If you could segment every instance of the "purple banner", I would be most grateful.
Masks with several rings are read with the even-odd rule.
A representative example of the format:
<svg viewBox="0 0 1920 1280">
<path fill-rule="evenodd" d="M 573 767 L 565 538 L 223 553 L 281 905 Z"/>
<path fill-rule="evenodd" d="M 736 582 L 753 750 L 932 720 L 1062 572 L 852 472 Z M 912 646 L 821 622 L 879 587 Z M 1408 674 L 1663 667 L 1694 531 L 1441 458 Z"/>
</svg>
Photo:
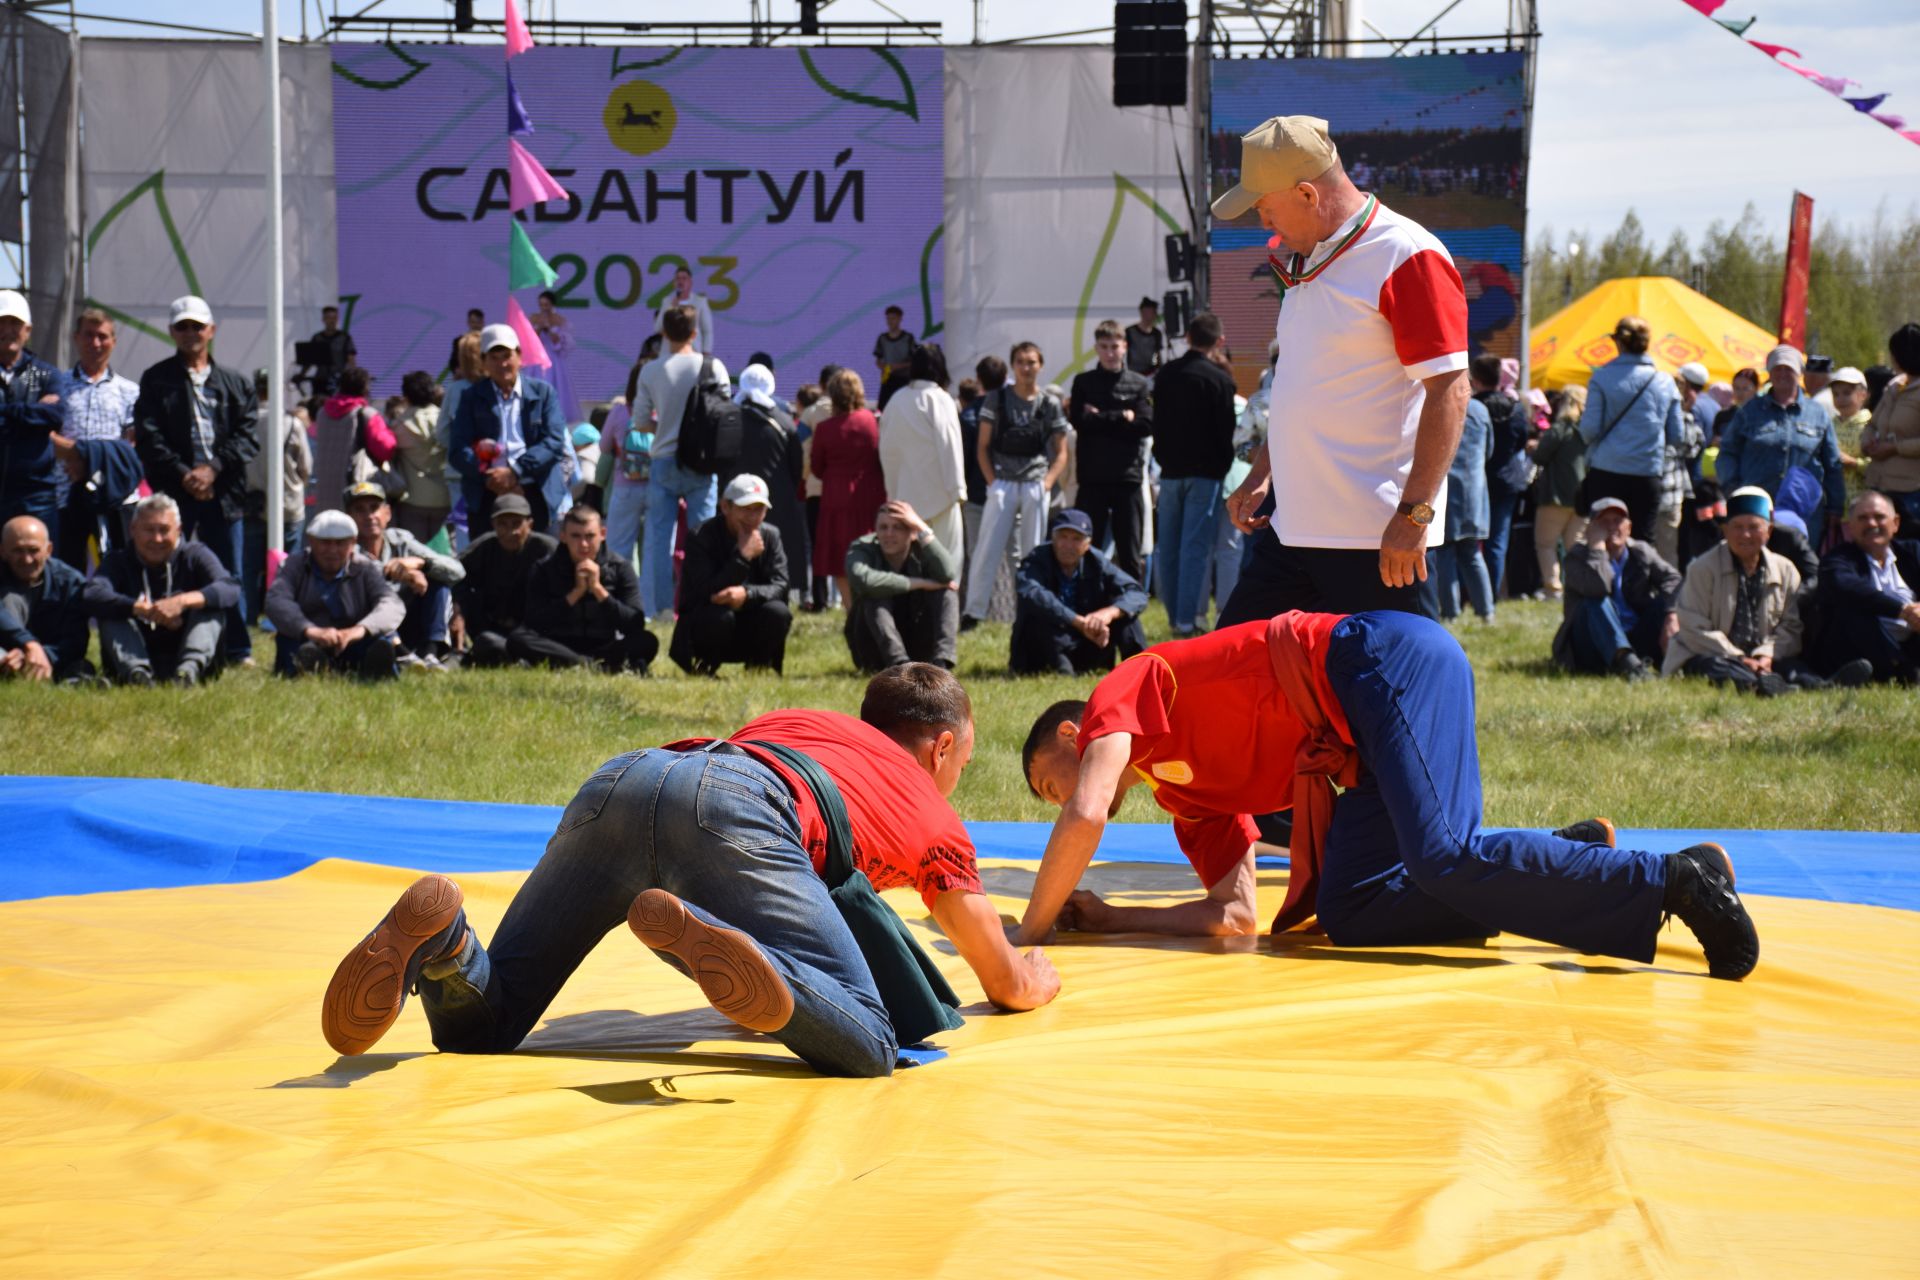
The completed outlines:
<svg viewBox="0 0 1920 1280">
<path fill-rule="evenodd" d="M 582 403 L 623 394 L 628 370 L 683 264 L 713 310 L 715 353 L 736 373 L 756 350 L 772 355 L 783 395 L 833 361 L 858 370 L 876 392 L 873 347 L 887 305 L 900 304 L 914 333 L 937 339 L 942 311 L 942 63 L 939 49 L 678 49 L 536 48 L 513 61 L 513 81 L 535 131 L 519 138 L 573 198 L 509 213 L 506 68 L 500 47 L 343 45 L 333 47 L 339 275 L 344 317 L 379 394 L 393 393 L 408 370 L 443 371 L 470 308 L 505 319 L 512 218 L 516 217 L 553 269 L 565 376 Z M 517 295 L 535 313 L 537 289 Z"/>
</svg>

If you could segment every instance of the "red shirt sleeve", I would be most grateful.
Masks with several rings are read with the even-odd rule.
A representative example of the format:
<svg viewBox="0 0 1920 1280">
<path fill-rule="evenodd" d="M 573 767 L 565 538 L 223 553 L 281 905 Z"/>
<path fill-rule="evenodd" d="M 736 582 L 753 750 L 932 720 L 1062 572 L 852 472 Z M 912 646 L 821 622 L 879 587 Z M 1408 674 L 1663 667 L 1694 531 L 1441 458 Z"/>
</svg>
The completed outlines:
<svg viewBox="0 0 1920 1280">
<path fill-rule="evenodd" d="M 1091 695 L 1082 716 L 1077 745 L 1082 755 L 1092 740 L 1115 733 L 1128 733 L 1137 738 L 1153 737 L 1169 731 L 1168 707 L 1176 688 L 1170 665 L 1162 658 L 1148 652 L 1125 661 L 1100 681 Z M 1132 754 L 1137 757 L 1140 753 L 1137 744 Z"/>
<path fill-rule="evenodd" d="M 1442 253 L 1428 248 L 1417 253 L 1393 271 L 1381 288 L 1377 307 L 1392 329 L 1396 354 L 1411 376 L 1420 379 L 1467 366 L 1467 307 L 1462 279 L 1452 262 Z"/>
</svg>

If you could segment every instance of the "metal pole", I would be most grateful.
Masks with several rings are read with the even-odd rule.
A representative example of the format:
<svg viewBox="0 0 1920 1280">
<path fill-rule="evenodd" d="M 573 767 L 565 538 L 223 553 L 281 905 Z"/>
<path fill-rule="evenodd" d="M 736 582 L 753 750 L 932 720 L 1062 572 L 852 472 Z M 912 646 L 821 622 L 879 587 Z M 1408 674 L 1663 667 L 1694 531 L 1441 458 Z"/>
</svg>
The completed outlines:
<svg viewBox="0 0 1920 1280">
<path fill-rule="evenodd" d="M 1535 0 L 1521 0 L 1520 17 L 1525 22 L 1524 43 L 1524 72 L 1523 137 L 1522 146 L 1526 191 L 1530 191 L 1531 149 L 1536 82 L 1537 42 L 1535 35 Z M 1516 386 L 1523 391 L 1530 386 L 1531 273 L 1531 244 L 1524 233 L 1521 240 L 1523 286 L 1519 300 L 1519 380 Z M 1523 209 L 1530 203 L 1523 193 Z"/>
<path fill-rule="evenodd" d="M 1210 225 L 1210 132 L 1212 0 L 1200 0 L 1196 33 L 1192 45 L 1193 67 L 1193 91 L 1190 97 L 1190 111 L 1195 152 L 1194 179 L 1194 207 L 1190 213 L 1191 234 L 1194 242 L 1194 268 L 1191 281 L 1194 297 L 1194 315 L 1210 309 L 1210 262 L 1208 229 Z"/>
<path fill-rule="evenodd" d="M 282 159 L 282 119 L 276 6 L 279 0 L 262 0 L 263 18 L 262 32 L 268 137 L 266 192 L 268 209 L 267 326 L 269 349 L 268 421 L 262 426 L 260 447 L 267 453 L 267 545 L 270 551 L 284 552 L 284 504 L 286 351 L 284 329 L 284 236 L 281 171 Z"/>
</svg>

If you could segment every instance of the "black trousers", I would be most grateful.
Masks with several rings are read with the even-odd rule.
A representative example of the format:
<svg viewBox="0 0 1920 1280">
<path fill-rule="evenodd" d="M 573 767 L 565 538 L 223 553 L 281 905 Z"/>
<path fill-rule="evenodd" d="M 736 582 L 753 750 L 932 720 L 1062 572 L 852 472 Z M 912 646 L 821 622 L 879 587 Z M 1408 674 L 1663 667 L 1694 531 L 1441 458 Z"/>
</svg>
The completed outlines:
<svg viewBox="0 0 1920 1280">
<path fill-rule="evenodd" d="M 1651 542 L 1661 496 L 1661 478 L 1631 475 L 1590 467 L 1582 492 L 1579 514 L 1589 515 L 1592 501 L 1605 497 L 1615 497 L 1626 503 L 1634 536 Z"/>
<path fill-rule="evenodd" d="M 1819 643 L 1812 665 L 1823 675 L 1829 675 L 1849 661 L 1865 658 L 1873 665 L 1875 681 L 1903 680 L 1914 681 L 1920 674 L 1920 635 L 1910 635 L 1901 643 L 1895 643 L 1881 627 L 1879 618 L 1856 609 L 1828 610 L 1823 614 Z"/>
<path fill-rule="evenodd" d="M 858 670 L 871 674 L 910 661 L 929 662 L 952 670 L 956 664 L 960 606 L 957 592 L 912 590 L 894 596 L 857 598 L 849 602 L 845 636 L 853 662 Z"/>
<path fill-rule="evenodd" d="M 1268 529 L 1249 535 L 1251 550 L 1247 554 L 1237 586 L 1217 619 L 1217 628 L 1275 616 L 1290 610 L 1337 613 L 1393 610 L 1437 619 L 1437 598 L 1431 571 L 1427 582 L 1399 588 L 1387 587 L 1380 578 L 1378 549 L 1343 549 L 1292 547 L 1281 544 Z"/>
<path fill-rule="evenodd" d="M 1116 566 L 1139 582 L 1145 583 L 1143 543 L 1146 514 L 1142 485 L 1139 481 L 1093 482 L 1082 480 L 1077 488 L 1076 504 L 1092 521 L 1092 543 L 1095 548 L 1105 548 L 1110 536 L 1113 548 L 1111 559 Z"/>
<path fill-rule="evenodd" d="M 1112 669 L 1117 657 L 1122 660 L 1143 651 L 1146 646 L 1145 632 L 1137 618 L 1125 618 L 1110 628 L 1110 644 L 1100 647 L 1044 611 L 1022 604 L 1017 610 L 1010 643 L 1010 670 L 1015 674 L 1081 674 Z"/>
<path fill-rule="evenodd" d="M 598 664 L 610 675 L 628 667 L 643 674 L 659 650 L 658 639 L 643 627 L 608 638 L 599 636 L 548 636 L 522 625 L 507 636 L 508 654 L 515 659 L 561 668 Z"/>
<path fill-rule="evenodd" d="M 784 601 L 750 601 L 737 610 L 721 605 L 707 604 L 679 613 L 670 650 L 673 660 L 689 673 L 711 674 L 725 663 L 742 663 L 747 667 L 783 671 L 784 651 L 793 615 Z"/>
<path fill-rule="evenodd" d="M 462 665 L 477 667 L 493 667 L 506 665 L 513 660 L 509 643 L 509 633 L 497 630 L 480 630 L 469 633 L 470 647 Z"/>
<path fill-rule="evenodd" d="M 392 634 L 366 637 L 349 645 L 339 654 L 329 654 L 310 642 L 293 637 L 276 636 L 275 674 L 290 678 L 323 669 L 368 680 L 394 678 L 398 674 L 396 660 L 399 650 L 397 638 Z"/>
</svg>

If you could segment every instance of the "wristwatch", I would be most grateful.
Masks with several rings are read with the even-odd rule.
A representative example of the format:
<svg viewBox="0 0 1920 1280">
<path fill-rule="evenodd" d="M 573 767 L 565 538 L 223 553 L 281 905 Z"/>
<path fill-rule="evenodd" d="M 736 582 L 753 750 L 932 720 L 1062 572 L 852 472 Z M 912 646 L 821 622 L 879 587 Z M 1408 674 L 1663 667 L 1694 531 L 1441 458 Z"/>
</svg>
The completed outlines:
<svg viewBox="0 0 1920 1280">
<path fill-rule="evenodd" d="M 1431 524 L 1435 514 L 1434 509 L 1429 503 L 1410 503 L 1403 501 L 1396 506 L 1396 512 L 1414 525 L 1423 528 Z"/>
</svg>

